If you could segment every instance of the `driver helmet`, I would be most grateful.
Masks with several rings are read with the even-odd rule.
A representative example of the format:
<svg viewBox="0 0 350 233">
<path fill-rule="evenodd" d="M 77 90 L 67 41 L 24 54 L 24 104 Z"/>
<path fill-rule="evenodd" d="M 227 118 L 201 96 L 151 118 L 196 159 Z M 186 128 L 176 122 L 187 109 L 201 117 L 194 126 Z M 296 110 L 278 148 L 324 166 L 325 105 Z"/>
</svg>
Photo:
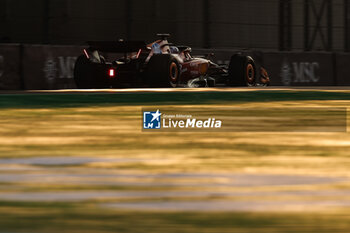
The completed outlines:
<svg viewBox="0 0 350 233">
<path fill-rule="evenodd" d="M 175 46 L 170 46 L 170 53 L 173 54 L 178 54 L 179 53 L 179 49 Z"/>
</svg>

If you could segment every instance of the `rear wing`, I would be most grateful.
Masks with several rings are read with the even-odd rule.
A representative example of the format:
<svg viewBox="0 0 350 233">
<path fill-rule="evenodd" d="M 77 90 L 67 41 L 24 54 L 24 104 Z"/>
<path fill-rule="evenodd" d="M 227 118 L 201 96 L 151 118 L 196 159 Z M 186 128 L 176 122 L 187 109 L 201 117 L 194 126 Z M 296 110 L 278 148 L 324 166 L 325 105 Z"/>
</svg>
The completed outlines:
<svg viewBox="0 0 350 233">
<path fill-rule="evenodd" d="M 130 53 L 139 51 L 141 49 L 147 49 L 146 45 L 144 41 L 91 41 L 87 42 L 90 47 L 92 51 L 98 50 L 97 51 L 105 52 L 118 53 Z"/>
</svg>

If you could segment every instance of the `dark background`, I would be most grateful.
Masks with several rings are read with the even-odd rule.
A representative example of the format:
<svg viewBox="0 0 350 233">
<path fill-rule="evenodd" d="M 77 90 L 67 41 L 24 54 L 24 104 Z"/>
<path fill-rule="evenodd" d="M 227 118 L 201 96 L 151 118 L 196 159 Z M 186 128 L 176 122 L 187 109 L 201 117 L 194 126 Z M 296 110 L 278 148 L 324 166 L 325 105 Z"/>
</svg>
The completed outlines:
<svg viewBox="0 0 350 233">
<path fill-rule="evenodd" d="M 2 42 L 48 44 L 82 44 L 88 40 L 111 40 L 120 38 L 153 41 L 157 32 L 168 32 L 172 34 L 172 41 L 178 44 L 187 44 L 193 47 L 201 48 L 237 48 L 279 50 L 348 51 L 347 34 L 349 5 L 348 0 L 183 0 L 170 1 L 166 0 L 33 0 L 0 0 L 0 37 Z"/>
<path fill-rule="evenodd" d="M 155 34 L 160 32 L 173 34 L 170 42 L 178 45 L 182 44 L 192 46 L 194 55 L 215 54 L 212 60 L 218 64 L 228 64 L 231 56 L 238 52 L 252 56 L 258 65 L 267 68 L 271 79 L 271 86 L 311 86 L 350 85 L 348 70 L 350 63 L 349 43 L 350 21 L 350 0 L 178 0 L 174 1 L 162 0 L 0 0 L 0 42 L 0 81 L 0 90 L 65 89 L 76 88 L 73 77 L 74 64 L 88 40 L 113 40 L 122 39 L 153 41 L 157 38 Z"/>
</svg>

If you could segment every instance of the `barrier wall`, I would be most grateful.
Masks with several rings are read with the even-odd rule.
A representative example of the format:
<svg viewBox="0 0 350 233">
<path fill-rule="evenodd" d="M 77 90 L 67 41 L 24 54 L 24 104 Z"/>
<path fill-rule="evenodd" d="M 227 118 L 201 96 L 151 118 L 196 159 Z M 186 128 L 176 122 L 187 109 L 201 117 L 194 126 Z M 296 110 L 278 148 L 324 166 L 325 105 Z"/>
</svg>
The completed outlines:
<svg viewBox="0 0 350 233">
<path fill-rule="evenodd" d="M 350 85 L 350 77 L 349 73 L 350 69 L 350 55 L 348 54 L 342 53 L 334 55 L 336 56 L 336 63 L 335 67 L 336 75 L 336 84 L 340 86 Z"/>
<path fill-rule="evenodd" d="M 21 66 L 21 61 L 20 57 L 21 47 L 22 46 L 13 44 L 15 45 L 10 44 L 8 45 L 2 44 L 4 45 L 0 45 L 0 90 L 18 90 L 23 88 L 21 85 L 21 76 L 20 71 L 22 70 L 20 66 Z"/>
<path fill-rule="evenodd" d="M 53 89 L 63 89 L 76 88 L 73 77 L 74 69 L 74 64 L 77 58 L 82 52 L 83 47 L 77 46 L 64 46 L 32 45 L 4 44 L 0 46 L 0 90 L 17 90 L 24 89 L 28 90 Z M 240 51 L 243 55 L 251 55 L 255 60 L 258 68 L 263 65 L 268 71 L 271 78 L 271 85 L 280 86 L 319 86 L 350 85 L 350 77 L 347 72 L 350 66 L 350 54 L 342 53 L 335 53 L 313 52 L 308 53 L 282 52 Z M 235 50 L 221 50 L 193 49 L 193 55 L 202 55 L 214 53 L 212 60 L 219 64 L 225 65 L 229 64 L 230 57 L 239 51 Z"/>
</svg>

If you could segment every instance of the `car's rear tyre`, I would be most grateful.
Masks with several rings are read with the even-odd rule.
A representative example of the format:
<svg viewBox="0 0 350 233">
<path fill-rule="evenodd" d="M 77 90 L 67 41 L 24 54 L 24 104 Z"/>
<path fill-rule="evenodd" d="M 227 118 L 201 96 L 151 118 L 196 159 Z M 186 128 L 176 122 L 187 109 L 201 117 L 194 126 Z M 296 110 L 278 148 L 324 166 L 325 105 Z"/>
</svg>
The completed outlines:
<svg viewBox="0 0 350 233">
<path fill-rule="evenodd" d="M 177 87 L 179 83 L 180 73 L 180 67 L 178 61 L 172 55 L 168 54 L 156 54 L 158 55 L 153 55 L 150 60 L 147 67 L 147 75 L 149 84 L 153 87 Z"/>
<path fill-rule="evenodd" d="M 229 68 L 229 79 L 228 81 L 230 86 L 251 86 L 256 84 L 256 79 L 257 73 L 255 64 L 254 60 L 250 57 L 237 54 L 232 56 L 230 61 Z"/>
<path fill-rule="evenodd" d="M 85 89 L 94 88 L 94 84 L 95 84 L 93 76 L 95 72 L 94 73 L 93 63 L 88 60 L 85 55 L 82 55 L 77 58 L 74 69 L 74 80 L 78 89 Z"/>
<path fill-rule="evenodd" d="M 74 69 L 74 80 L 78 89 L 88 89 L 103 88 L 107 88 L 111 86 L 108 79 L 107 74 L 108 70 L 108 66 L 102 62 L 100 63 L 90 61 L 85 55 L 82 55 L 77 58 Z"/>
</svg>

